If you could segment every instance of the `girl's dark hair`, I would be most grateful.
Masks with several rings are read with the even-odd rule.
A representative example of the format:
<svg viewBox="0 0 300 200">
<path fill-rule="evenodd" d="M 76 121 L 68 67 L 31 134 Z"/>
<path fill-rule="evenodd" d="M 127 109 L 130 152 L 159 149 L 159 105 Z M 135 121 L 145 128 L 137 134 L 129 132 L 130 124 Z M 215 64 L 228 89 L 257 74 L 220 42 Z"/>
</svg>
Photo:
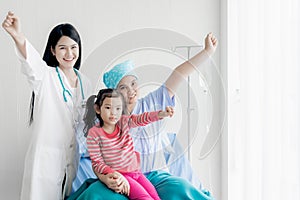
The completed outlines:
<svg viewBox="0 0 300 200">
<path fill-rule="evenodd" d="M 89 129 L 96 125 L 98 118 L 100 125 L 101 128 L 104 124 L 103 120 L 100 115 L 95 112 L 94 105 L 100 106 L 98 107 L 101 108 L 103 101 L 107 98 L 121 98 L 122 102 L 122 114 L 127 114 L 126 104 L 123 95 L 115 89 L 108 88 L 106 89 L 102 89 L 98 92 L 97 96 L 95 95 L 90 96 L 87 101 L 86 106 L 86 110 L 84 118 L 85 125 L 83 131 L 85 136 L 87 136 Z"/>
<path fill-rule="evenodd" d="M 80 69 L 82 49 L 81 46 L 81 41 L 80 36 L 75 27 L 70 24 L 66 23 L 62 24 L 60 24 L 54 27 L 50 33 L 48 39 L 47 43 L 43 57 L 43 59 L 47 64 L 48 66 L 53 67 L 57 67 L 59 64 L 56 58 L 52 53 L 51 49 L 54 49 L 58 42 L 62 36 L 66 36 L 69 37 L 77 43 L 79 47 L 79 55 L 74 67 L 78 70 Z M 33 121 L 33 113 L 34 107 L 35 95 L 33 91 L 32 93 L 30 105 L 30 117 L 29 123 L 30 125 Z"/>
</svg>

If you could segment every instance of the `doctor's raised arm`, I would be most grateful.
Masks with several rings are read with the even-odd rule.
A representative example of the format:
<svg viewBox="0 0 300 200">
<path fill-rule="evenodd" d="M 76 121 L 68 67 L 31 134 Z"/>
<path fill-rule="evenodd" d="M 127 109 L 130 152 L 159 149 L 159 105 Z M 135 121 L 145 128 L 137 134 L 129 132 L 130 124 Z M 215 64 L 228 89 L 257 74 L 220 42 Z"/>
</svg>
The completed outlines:
<svg viewBox="0 0 300 200">
<path fill-rule="evenodd" d="M 21 31 L 21 26 L 19 18 L 12 12 L 10 10 L 7 15 L 2 24 L 2 26 L 10 35 L 14 41 L 17 47 L 24 58 L 26 59 L 26 50 L 25 43 L 26 39 L 24 35 Z"/>
</svg>

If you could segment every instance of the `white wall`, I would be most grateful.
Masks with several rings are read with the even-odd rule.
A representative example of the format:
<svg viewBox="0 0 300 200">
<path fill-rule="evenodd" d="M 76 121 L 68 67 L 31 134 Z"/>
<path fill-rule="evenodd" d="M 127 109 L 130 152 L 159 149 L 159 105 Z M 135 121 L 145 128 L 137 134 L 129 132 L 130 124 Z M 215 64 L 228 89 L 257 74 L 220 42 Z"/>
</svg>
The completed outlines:
<svg viewBox="0 0 300 200">
<path fill-rule="evenodd" d="M 167 0 L 146 1 L 146 0 L 109 1 L 91 0 L 87 1 L 61 0 L 44 1 L 24 0 L 15 0 L 13 1 L 0 1 L 0 18 L 2 22 L 8 10 L 14 11 L 21 19 L 23 32 L 40 53 L 42 53 L 50 30 L 54 25 L 63 22 L 70 22 L 79 30 L 83 43 L 83 71 L 89 73 L 89 67 L 85 64 L 98 47 L 110 39 L 126 32 L 146 28 L 159 29 L 172 31 L 201 44 L 205 35 L 211 31 L 220 39 L 220 4 L 219 0 L 206 1 L 202 0 L 189 0 L 185 1 Z M 12 41 L 3 29 L 0 32 L 0 51 L 1 55 L 0 64 L 2 70 L 0 74 L 0 90 L 2 98 L 0 100 L 0 125 L 1 133 L 0 148 L 1 152 L 0 159 L 0 197 L 7 199 L 18 199 L 22 178 L 24 157 L 29 141 L 30 134 L 27 129 L 30 92 L 25 77 L 21 74 L 19 69 L 20 65 L 16 58 Z M 192 163 L 203 184 L 203 186 L 212 192 L 216 199 L 221 199 L 221 141 L 217 142 L 215 147 L 211 153 L 203 159 L 199 159 L 200 152 L 204 137 L 200 135 L 194 142 L 192 148 Z M 219 49 L 213 58 L 219 67 Z M 218 111 L 219 101 L 213 108 Z M 99 57 L 99 62 L 104 58 Z"/>
</svg>

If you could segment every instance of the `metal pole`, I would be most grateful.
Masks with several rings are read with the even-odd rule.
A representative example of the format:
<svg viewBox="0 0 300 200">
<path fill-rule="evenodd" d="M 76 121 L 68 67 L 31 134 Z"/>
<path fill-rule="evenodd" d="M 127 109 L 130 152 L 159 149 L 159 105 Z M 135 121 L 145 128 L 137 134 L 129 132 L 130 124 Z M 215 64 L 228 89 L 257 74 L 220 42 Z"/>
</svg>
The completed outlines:
<svg viewBox="0 0 300 200">
<path fill-rule="evenodd" d="M 188 146 L 188 160 L 191 161 L 191 155 L 190 148 L 191 132 L 191 95 L 190 90 L 191 78 L 189 74 L 188 79 L 188 102 L 187 111 L 188 128 L 187 138 Z M 187 51 L 188 55 L 188 61 L 190 58 L 190 53 L 191 47 L 187 47 L 188 53 Z"/>
<path fill-rule="evenodd" d="M 190 87 L 191 83 L 191 78 L 192 77 L 188 76 L 187 85 L 187 91 L 188 93 L 187 98 L 188 103 L 187 101 L 187 134 L 188 152 L 188 160 L 191 161 L 191 152 L 190 148 L 191 138 L 191 112 L 193 109 L 191 107 L 191 91 Z M 187 60 L 191 59 L 190 58 L 191 48 L 196 48 L 203 47 L 200 45 L 193 45 L 189 46 L 176 46 L 174 49 L 174 51 L 179 48 L 186 48 L 187 50 Z"/>
</svg>

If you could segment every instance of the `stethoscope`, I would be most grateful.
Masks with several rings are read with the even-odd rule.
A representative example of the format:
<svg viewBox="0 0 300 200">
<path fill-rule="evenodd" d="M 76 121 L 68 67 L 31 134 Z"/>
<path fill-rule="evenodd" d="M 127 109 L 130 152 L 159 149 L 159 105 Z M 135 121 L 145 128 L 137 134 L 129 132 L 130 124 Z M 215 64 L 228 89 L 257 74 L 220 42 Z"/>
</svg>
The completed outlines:
<svg viewBox="0 0 300 200">
<path fill-rule="evenodd" d="M 63 97 L 65 102 L 67 102 L 67 99 L 66 94 L 68 94 L 71 98 L 72 96 L 72 95 L 68 89 L 66 89 L 62 80 L 60 73 L 58 69 L 58 67 L 56 67 L 56 71 L 61 84 L 62 90 L 63 88 Z M 84 94 L 83 90 L 82 81 L 77 69 L 74 68 L 74 72 L 75 72 L 79 80 L 81 92 L 82 98 L 84 101 Z"/>
</svg>

